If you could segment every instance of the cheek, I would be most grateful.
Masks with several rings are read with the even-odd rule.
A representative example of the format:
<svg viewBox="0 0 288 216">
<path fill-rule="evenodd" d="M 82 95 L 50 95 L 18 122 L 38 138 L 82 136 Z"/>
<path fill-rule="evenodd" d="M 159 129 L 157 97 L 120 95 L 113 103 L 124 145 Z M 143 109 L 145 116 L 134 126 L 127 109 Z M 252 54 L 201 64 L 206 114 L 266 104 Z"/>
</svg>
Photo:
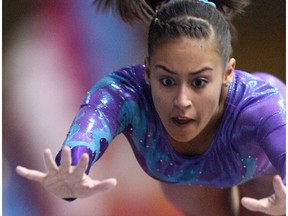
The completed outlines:
<svg viewBox="0 0 288 216">
<path fill-rule="evenodd" d="M 214 87 L 213 89 L 205 92 L 205 94 L 199 96 L 197 100 L 198 102 L 197 110 L 201 113 L 202 117 L 207 118 L 211 118 L 218 110 L 220 105 L 220 101 L 221 89 L 214 90 L 216 89 Z"/>
<path fill-rule="evenodd" d="M 152 92 L 152 94 L 153 102 L 158 112 L 160 110 L 164 107 L 165 102 L 166 103 L 164 99 L 163 98 L 163 94 L 159 94 L 159 92 Z"/>
<path fill-rule="evenodd" d="M 213 114 L 217 109 L 219 107 L 218 104 L 218 100 L 217 102 L 214 98 L 210 98 L 210 99 L 203 101 L 203 103 L 198 108 L 198 109 L 202 114 L 202 116 L 208 116 L 206 117 L 213 115 Z"/>
<path fill-rule="evenodd" d="M 172 98 L 164 94 L 165 93 L 158 88 L 153 88 L 152 86 L 152 94 L 153 102 L 158 114 L 160 117 L 166 115 L 166 113 L 168 113 L 171 107 L 171 101 L 168 99 Z"/>
</svg>

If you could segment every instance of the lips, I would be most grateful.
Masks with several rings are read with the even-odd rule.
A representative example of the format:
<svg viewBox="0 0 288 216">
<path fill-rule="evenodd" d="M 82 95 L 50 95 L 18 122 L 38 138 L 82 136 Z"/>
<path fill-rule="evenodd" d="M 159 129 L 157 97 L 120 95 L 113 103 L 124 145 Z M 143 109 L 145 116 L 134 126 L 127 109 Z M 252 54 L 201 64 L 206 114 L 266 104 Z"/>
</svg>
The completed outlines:
<svg viewBox="0 0 288 216">
<path fill-rule="evenodd" d="M 194 121 L 192 120 L 194 119 L 192 119 L 185 117 L 173 117 L 172 120 L 174 123 L 175 124 L 181 126 L 186 126 Z"/>
</svg>

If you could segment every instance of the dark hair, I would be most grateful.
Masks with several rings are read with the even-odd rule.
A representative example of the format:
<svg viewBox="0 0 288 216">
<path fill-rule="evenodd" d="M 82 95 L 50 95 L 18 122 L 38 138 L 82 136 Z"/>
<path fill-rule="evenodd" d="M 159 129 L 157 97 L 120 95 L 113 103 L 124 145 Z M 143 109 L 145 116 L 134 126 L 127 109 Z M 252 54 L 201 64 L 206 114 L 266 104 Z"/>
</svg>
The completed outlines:
<svg viewBox="0 0 288 216">
<path fill-rule="evenodd" d="M 164 40 L 182 37 L 182 36 L 186 37 L 199 39 L 214 40 L 216 45 L 218 45 L 217 49 L 225 62 L 229 60 L 232 51 L 231 40 L 231 35 L 228 22 L 226 21 L 224 17 L 217 9 L 206 3 L 203 3 L 197 0 L 181 0 L 173 2 L 174 1 L 163 6 L 155 15 L 149 29 L 148 42 L 148 53 L 150 57 L 154 50 L 154 49 L 161 44 Z"/>
<path fill-rule="evenodd" d="M 155 21 L 159 22 L 157 28 L 162 28 L 166 25 L 175 26 L 171 28 L 176 28 L 179 33 L 173 33 L 175 36 L 180 35 L 179 29 L 186 29 L 180 34 L 183 35 L 190 28 L 194 33 L 190 32 L 189 34 L 196 34 L 188 36 L 195 37 L 199 38 L 199 36 L 206 38 L 214 32 L 219 46 L 218 49 L 225 62 L 229 58 L 232 52 L 231 43 L 231 33 L 234 37 L 236 30 L 232 24 L 232 20 L 237 14 L 241 14 L 244 10 L 244 8 L 250 4 L 250 0 L 211 0 L 209 1 L 215 3 L 217 10 L 216 10 L 209 5 L 203 7 L 203 3 L 197 0 L 187 0 L 185 8 L 181 6 L 174 9 L 170 9 L 166 8 L 167 12 L 167 14 L 161 18 L 160 15 L 166 13 L 161 7 L 170 4 L 183 4 L 182 0 L 94 0 L 93 3 L 99 10 L 108 10 L 110 7 L 115 12 L 119 14 L 123 21 L 130 23 L 138 19 L 150 24 L 151 21 L 148 45 L 148 51 L 150 54 L 157 43 L 157 41 L 151 40 L 151 38 L 158 38 L 158 42 L 162 39 L 161 32 L 154 29 L 155 25 Z M 192 4 L 196 4 L 197 7 L 193 8 L 189 5 L 189 1 Z M 155 15 L 156 8 L 160 11 Z M 155 33 L 160 34 L 156 37 Z M 201 3 L 202 7 L 198 7 Z M 168 23 L 168 16 L 170 24 Z M 172 29 L 171 30 L 170 34 L 172 34 Z"/>
<path fill-rule="evenodd" d="M 114 13 L 119 14 L 122 20 L 127 23 L 131 23 L 138 19 L 142 21 L 147 24 L 151 24 L 150 23 L 155 12 L 148 3 L 144 0 L 94 0 L 93 3 L 96 6 L 97 10 L 101 10 L 105 11 L 111 8 Z"/>
<path fill-rule="evenodd" d="M 120 16 L 124 22 L 131 23 L 136 20 L 139 19 L 146 23 L 150 24 L 152 20 L 153 15 L 158 8 L 171 0 L 94 0 L 93 3 L 98 10 L 106 10 L 110 8 L 115 12 L 120 15 Z M 232 17 L 233 19 L 235 15 L 240 14 L 244 11 L 244 8 L 250 4 L 250 0 L 209 0 L 216 4 L 218 10 L 222 12 L 226 19 L 229 23 L 231 29 L 234 28 L 231 23 Z"/>
</svg>

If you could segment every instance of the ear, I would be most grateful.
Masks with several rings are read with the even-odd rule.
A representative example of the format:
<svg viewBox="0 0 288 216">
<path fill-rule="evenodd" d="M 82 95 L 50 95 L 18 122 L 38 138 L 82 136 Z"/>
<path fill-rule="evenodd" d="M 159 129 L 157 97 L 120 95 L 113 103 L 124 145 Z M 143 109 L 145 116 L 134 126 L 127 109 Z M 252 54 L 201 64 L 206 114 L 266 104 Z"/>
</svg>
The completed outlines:
<svg viewBox="0 0 288 216">
<path fill-rule="evenodd" d="M 151 71 L 150 68 L 150 63 L 149 58 L 147 55 L 144 60 L 145 68 L 145 81 L 149 83 Z"/>
<path fill-rule="evenodd" d="M 231 58 L 227 64 L 226 66 L 226 70 L 225 71 L 223 84 L 228 85 L 232 82 L 233 77 L 233 73 L 236 66 L 236 60 L 233 58 Z"/>
</svg>

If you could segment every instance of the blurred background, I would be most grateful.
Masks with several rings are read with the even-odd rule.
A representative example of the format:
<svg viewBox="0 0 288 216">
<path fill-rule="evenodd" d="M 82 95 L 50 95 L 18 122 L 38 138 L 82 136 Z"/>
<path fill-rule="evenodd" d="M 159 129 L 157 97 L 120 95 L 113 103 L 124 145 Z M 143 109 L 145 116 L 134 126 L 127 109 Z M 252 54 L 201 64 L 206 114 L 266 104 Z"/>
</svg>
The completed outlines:
<svg viewBox="0 0 288 216">
<path fill-rule="evenodd" d="M 118 185 L 114 190 L 85 199 L 79 199 L 73 202 L 69 203 L 55 197 L 41 188 L 39 184 L 32 183 L 16 175 L 15 168 L 19 164 L 33 169 L 46 170 L 42 159 L 44 148 L 50 148 L 54 156 L 58 152 L 65 138 L 71 123 L 87 90 L 99 79 L 106 74 L 114 70 L 127 65 L 142 63 L 146 52 L 146 27 L 138 23 L 130 26 L 122 22 L 110 12 L 103 14 L 96 11 L 92 4 L 92 0 L 3 0 L 3 153 L 2 157 L 3 163 L 2 212 L 3 216 L 62 216 L 66 215 L 75 216 L 82 215 L 89 216 L 150 215 L 176 216 L 181 214 L 171 206 L 161 193 L 157 181 L 147 176 L 138 164 L 129 145 L 123 136 L 119 136 L 110 146 L 102 158 L 96 163 L 91 171 L 91 176 L 98 179 L 113 177 L 118 178 Z M 238 31 L 238 40 L 234 42 L 234 56 L 237 61 L 237 68 L 250 72 L 262 71 L 273 74 L 284 81 L 286 77 L 285 28 L 286 5 L 284 0 L 253 0 L 252 5 L 248 7 L 245 14 L 237 19 L 234 23 Z"/>
</svg>

